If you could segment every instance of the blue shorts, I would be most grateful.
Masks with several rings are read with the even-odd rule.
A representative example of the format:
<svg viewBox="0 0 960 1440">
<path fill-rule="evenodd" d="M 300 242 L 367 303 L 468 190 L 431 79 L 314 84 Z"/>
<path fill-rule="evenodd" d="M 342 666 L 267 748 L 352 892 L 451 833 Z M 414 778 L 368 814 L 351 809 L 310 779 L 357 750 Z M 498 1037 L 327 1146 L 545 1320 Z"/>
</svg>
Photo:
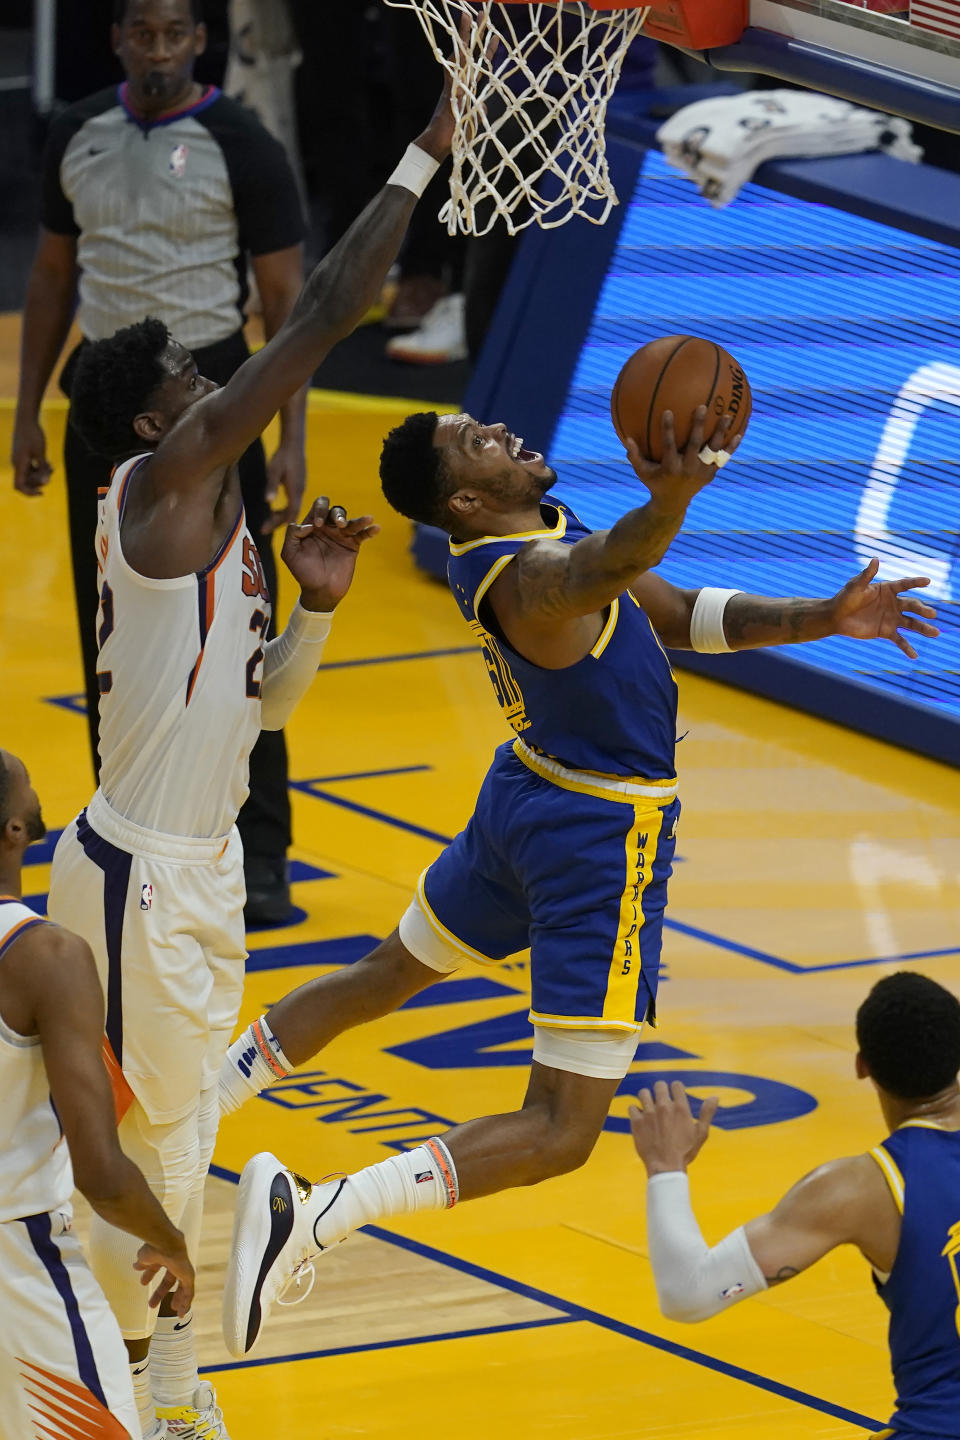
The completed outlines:
<svg viewBox="0 0 960 1440">
<path fill-rule="evenodd" d="M 424 874 L 418 894 L 429 921 L 473 960 L 493 963 L 530 946 L 533 1023 L 636 1031 L 645 1019 L 654 1020 L 667 882 L 671 871 L 680 806 L 670 789 L 662 803 L 653 798 L 609 798 L 586 787 L 574 790 L 532 771 L 508 743 L 500 748 L 483 783 L 473 818 Z"/>
</svg>

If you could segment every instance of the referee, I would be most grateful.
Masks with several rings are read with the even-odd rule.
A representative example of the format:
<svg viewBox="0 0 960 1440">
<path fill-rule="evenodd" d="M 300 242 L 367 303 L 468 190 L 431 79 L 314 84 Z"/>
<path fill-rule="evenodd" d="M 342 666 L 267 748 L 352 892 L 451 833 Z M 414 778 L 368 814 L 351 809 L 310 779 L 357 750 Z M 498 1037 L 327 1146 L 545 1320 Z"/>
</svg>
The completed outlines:
<svg viewBox="0 0 960 1440">
<path fill-rule="evenodd" d="M 199 0 L 117 0 L 111 41 L 127 80 L 67 108 L 52 126 L 43 167 L 41 233 L 25 300 L 18 400 L 13 443 L 14 486 L 25 495 L 40 496 L 52 473 L 39 420 L 41 402 L 70 328 L 75 306 L 83 341 L 64 367 L 62 384 L 66 392 L 82 343 L 111 336 L 117 329 L 155 314 L 195 356 L 201 373 L 222 385 L 249 355 L 242 330 L 248 256 L 260 296 L 267 340 L 282 326 L 302 287 L 304 222 L 297 187 L 284 150 L 247 108 L 193 79 L 194 64 L 207 42 Z M 245 852 L 248 921 L 280 924 L 290 912 L 285 855 L 291 839 L 286 747 L 282 733 L 263 732 L 250 762 L 250 796 L 238 819 Z M 98 488 L 109 483 L 109 463 L 88 449 L 68 419 L 64 451 L 74 580 L 94 768 L 99 775 L 95 621 L 99 602 L 94 547 Z M 239 462 L 247 524 L 257 540 L 271 596 L 277 597 L 271 531 L 297 517 L 304 486 L 304 392 L 281 413 L 281 444 L 268 466 L 259 440 Z M 271 511 L 270 502 L 283 490 L 284 508 Z"/>
</svg>

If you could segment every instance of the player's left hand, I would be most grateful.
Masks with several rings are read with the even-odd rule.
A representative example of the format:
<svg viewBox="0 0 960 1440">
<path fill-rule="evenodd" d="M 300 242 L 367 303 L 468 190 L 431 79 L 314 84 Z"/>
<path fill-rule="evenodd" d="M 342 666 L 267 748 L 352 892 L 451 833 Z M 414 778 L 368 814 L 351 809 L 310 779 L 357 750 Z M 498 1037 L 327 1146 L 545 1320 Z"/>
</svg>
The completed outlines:
<svg viewBox="0 0 960 1440">
<path fill-rule="evenodd" d="M 159 1281 L 149 1298 L 150 1308 L 158 1308 L 162 1301 L 167 1299 L 173 1312 L 182 1318 L 188 1313 L 192 1304 L 195 1290 L 195 1275 L 194 1268 L 185 1251 L 181 1254 L 169 1254 L 145 1242 L 140 1248 L 133 1268 L 140 1273 L 141 1285 L 148 1286 L 160 1275 Z"/>
<path fill-rule="evenodd" d="M 349 519 L 343 506 L 330 504 L 325 496 L 314 501 L 302 523 L 288 525 L 281 552 L 281 558 L 301 587 L 301 603 L 307 610 L 332 611 L 347 592 L 352 581 L 358 552 L 363 543 L 380 532 L 370 515 Z"/>
<path fill-rule="evenodd" d="M 638 1154 L 643 1161 L 649 1175 L 686 1170 L 708 1138 L 710 1124 L 719 1104 L 718 1097 L 711 1097 L 702 1102 L 698 1117 L 694 1119 L 684 1085 L 676 1080 L 669 1087 L 665 1081 L 656 1081 L 653 1092 L 645 1088 L 639 1092 L 640 1106 L 630 1106 L 629 1114 L 633 1139 Z"/>
<path fill-rule="evenodd" d="M 261 526 L 261 534 L 268 535 L 281 526 L 293 523 L 300 512 L 306 480 L 306 461 L 302 444 L 282 442 L 267 465 L 267 484 L 265 496 L 270 512 Z M 272 508 L 282 488 L 286 503 L 279 509 Z"/>
<path fill-rule="evenodd" d="M 834 633 L 861 639 L 883 638 L 891 640 L 910 660 L 918 659 L 917 651 L 902 633 L 905 629 L 934 639 L 941 632 L 928 621 L 936 618 L 936 610 L 916 596 L 904 595 L 903 592 L 929 585 L 929 577 L 910 577 L 897 580 L 874 583 L 880 561 L 875 556 L 860 574 L 851 579 L 833 598 Z"/>
</svg>

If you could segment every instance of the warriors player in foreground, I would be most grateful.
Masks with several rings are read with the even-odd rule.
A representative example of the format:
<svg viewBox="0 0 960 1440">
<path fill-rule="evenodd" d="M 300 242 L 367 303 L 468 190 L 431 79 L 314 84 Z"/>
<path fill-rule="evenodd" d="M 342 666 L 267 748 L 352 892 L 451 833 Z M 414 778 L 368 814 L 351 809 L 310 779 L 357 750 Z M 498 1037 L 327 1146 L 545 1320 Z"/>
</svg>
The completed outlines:
<svg viewBox="0 0 960 1440">
<path fill-rule="evenodd" d="M 332 346 L 353 329 L 378 294 L 421 190 L 449 149 L 453 121 L 446 92 L 428 126 L 373 202 L 311 276 L 284 327 L 220 389 L 200 375 L 190 353 L 150 319 L 85 348 L 72 385 L 73 422 L 93 447 L 120 462 L 101 505 L 97 541 L 101 586 L 98 622 L 102 786 L 56 847 L 49 899 L 50 913 L 80 932 L 94 950 L 107 999 L 107 1037 L 132 1096 L 120 1138 L 194 1248 L 199 1234 L 203 1187 L 213 1150 L 218 1114 L 215 1080 L 239 1010 L 245 959 L 242 856 L 234 822 L 247 792 L 247 758 L 261 728 L 281 728 L 316 672 L 333 610 L 351 584 L 358 548 L 377 527 L 318 500 L 301 526 L 289 526 L 281 556 L 302 590 L 285 632 L 264 646 L 271 606 L 253 540 L 245 528 L 236 462 L 284 404 L 303 387 Z M 226 1432 L 210 1384 L 199 1385 L 191 1325 L 162 1314 L 156 1326 L 132 1267 L 129 1237 L 99 1221 L 91 1233 L 91 1260 L 127 1340 L 145 1438 L 167 1423 L 172 1436 L 225 1440 Z"/>
<path fill-rule="evenodd" d="M 0 749 L 0 1131 L 0 1438 L 22 1440 L 35 1434 L 96 1436 L 106 1440 L 139 1440 L 140 1429 L 126 1354 L 117 1323 L 70 1230 L 74 1183 L 100 1216 L 144 1244 L 138 1264 L 148 1280 L 162 1267 L 167 1271 L 153 1298 L 166 1294 L 177 1315 L 188 1313 L 195 1279 L 181 1232 L 170 1222 L 136 1166 L 120 1151 L 113 1094 L 101 1056 L 105 1004 L 90 949 L 80 937 L 42 919 L 21 902 L 21 870 L 25 848 L 45 835 L 39 802 L 21 760 Z"/>
<path fill-rule="evenodd" d="M 752 1220 L 709 1249 L 692 1210 L 686 1171 L 705 1142 L 716 1101 L 705 1102 L 694 1120 L 682 1085 L 660 1082 L 630 1110 L 634 1142 L 648 1173 L 647 1220 L 649 1252 L 661 1308 L 669 1319 L 688 1322 L 706 1320 L 741 1300 L 792 1278 L 841 1245 L 855 1245 L 873 1269 L 876 1288 L 890 1311 L 889 1341 L 897 1401 L 890 1429 L 881 1433 L 897 1440 L 960 1440 L 960 1086 L 960 1002 L 935 981 L 913 972 L 896 972 L 877 983 L 857 1013 L 857 1076 L 872 1080 L 890 1136 L 869 1153 L 827 1163 L 797 1183 L 770 1213 Z"/>
<path fill-rule="evenodd" d="M 935 635 L 930 607 L 899 592 L 923 579 L 873 585 L 876 561 L 829 600 L 775 600 L 718 590 L 679 591 L 652 572 L 678 531 L 693 495 L 713 479 L 729 416 L 707 438 L 705 409 L 699 409 L 686 450 L 678 455 L 670 416 L 664 418 L 664 462 L 650 464 L 631 443 L 630 457 L 651 498 L 605 532 L 591 534 L 565 506 L 546 497 L 555 472 L 502 425 L 482 425 L 468 416 L 413 415 L 386 440 L 381 465 L 384 494 L 400 513 L 450 532 L 450 588 L 481 646 L 495 691 L 517 738 L 497 752 L 468 826 L 426 871 L 398 930 L 363 961 L 293 991 L 231 1046 L 221 1076 L 224 1109 L 232 1108 L 351 1026 L 389 1011 L 471 958 L 486 965 L 530 946 L 534 1048 L 529 1086 L 520 1110 L 468 1122 L 418 1148 L 347 1178 L 306 1189 L 268 1153 L 254 1159 L 243 1176 L 224 1305 L 225 1339 L 235 1355 L 250 1350 L 270 1305 L 293 1272 L 359 1225 L 411 1209 L 436 1208 L 569 1171 L 587 1160 L 636 1049 L 641 1025 L 654 1017 L 662 924 L 679 807 L 675 773 L 676 685 L 663 645 L 716 651 L 810 640 L 831 634 L 886 637 L 914 656 L 903 630 Z"/>
</svg>

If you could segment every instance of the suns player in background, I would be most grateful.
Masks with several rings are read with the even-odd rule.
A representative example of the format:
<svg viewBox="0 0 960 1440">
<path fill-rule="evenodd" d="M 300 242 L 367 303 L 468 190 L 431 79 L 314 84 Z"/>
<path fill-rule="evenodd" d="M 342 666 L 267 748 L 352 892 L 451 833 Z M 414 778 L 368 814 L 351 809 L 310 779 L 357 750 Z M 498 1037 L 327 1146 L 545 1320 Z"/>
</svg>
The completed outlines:
<svg viewBox="0 0 960 1440">
<path fill-rule="evenodd" d="M 72 385 L 73 422 L 92 448 L 119 462 L 101 505 L 96 541 L 102 577 L 98 618 L 101 784 L 87 808 L 65 829 L 53 861 L 48 911 L 81 933 L 94 951 L 107 1000 L 106 1036 L 134 1099 L 121 1125 L 121 1140 L 194 1249 L 199 1237 L 203 1190 L 217 1129 L 217 1074 L 239 1010 L 245 962 L 242 853 L 234 822 L 247 793 L 248 756 L 261 728 L 281 728 L 316 672 L 333 610 L 350 586 L 359 547 L 377 528 L 319 500 L 301 525 L 288 527 L 281 554 L 301 593 L 284 633 L 264 645 L 271 607 L 253 539 L 244 522 L 236 461 L 373 303 L 398 250 L 418 194 L 449 150 L 453 122 L 446 91 L 432 120 L 376 198 L 310 277 L 286 324 L 221 390 L 198 373 L 192 355 L 150 318 L 84 348 Z M 127 1235 L 98 1220 L 90 1234 L 91 1261 L 127 1340 L 144 1437 L 162 1433 L 205 1440 L 226 1440 L 227 1431 L 209 1384 L 199 1385 L 192 1325 L 167 1314 L 157 1324 L 131 1266 L 135 1255 Z"/>
<path fill-rule="evenodd" d="M 682 1084 L 641 1091 L 641 1107 L 630 1107 L 634 1144 L 647 1170 L 647 1224 L 649 1253 L 662 1311 L 670 1319 L 689 1323 L 709 1319 L 741 1300 L 794 1277 L 841 1245 L 854 1245 L 871 1266 L 877 1291 L 890 1311 L 889 1342 L 897 1402 L 890 1429 L 881 1433 L 896 1440 L 960 1440 L 960 1086 L 960 1004 L 949 990 L 916 972 L 898 972 L 879 980 L 856 1013 L 857 1077 L 872 1080 L 890 1135 L 869 1153 L 828 1162 L 798 1182 L 769 1214 L 752 1220 L 709 1249 L 692 1210 L 687 1170 L 707 1138 L 716 1100 L 706 1101 L 695 1120 Z"/>
<path fill-rule="evenodd" d="M 74 1183 L 99 1216 L 144 1243 L 139 1262 L 145 1274 L 166 1269 L 160 1288 L 177 1314 L 188 1313 L 195 1279 L 182 1233 L 171 1223 L 135 1165 L 123 1153 L 118 1142 L 114 1097 L 101 1056 L 105 1003 L 90 948 L 79 937 L 42 919 L 21 902 L 21 872 L 25 848 L 45 835 L 40 805 L 21 760 L 0 749 L 0 1114 L 0 1438 L 22 1440 L 37 1434 L 98 1436 L 105 1440 L 139 1440 L 140 1429 L 126 1353 L 117 1323 L 70 1230 Z"/>
<path fill-rule="evenodd" d="M 674 759 L 678 691 L 664 646 L 722 651 L 811 640 L 833 634 L 887 638 L 915 658 L 905 631 L 935 636 L 932 608 L 901 592 L 925 578 L 873 584 L 877 561 L 828 600 L 774 599 L 711 589 L 681 592 L 653 573 L 682 524 L 690 500 L 713 478 L 731 416 L 707 433 L 706 407 L 698 408 L 687 448 L 678 455 L 670 414 L 664 418 L 662 464 L 645 461 L 631 440 L 628 454 L 651 499 L 594 535 L 566 507 L 546 494 L 557 478 L 548 464 L 502 424 L 484 425 L 467 416 L 414 415 L 388 436 L 380 463 L 384 494 L 398 512 L 450 533 L 449 582 L 465 619 L 480 643 L 498 700 L 517 737 L 497 752 L 470 822 L 421 877 L 416 897 L 394 933 L 365 960 L 293 991 L 231 1046 L 221 1074 L 224 1109 L 233 1108 L 291 1066 L 303 1063 L 345 1028 L 393 1009 L 470 958 L 487 964 L 531 947 L 533 1067 L 521 1109 L 472 1121 L 411 1152 L 311 1190 L 266 1152 L 244 1170 L 224 1305 L 225 1341 L 239 1355 L 255 1344 L 263 1317 L 293 1272 L 358 1226 L 409 1209 L 439 1208 L 569 1171 L 587 1160 L 634 1054 L 642 1024 L 654 1019 L 663 918 L 679 809 Z"/>
</svg>

